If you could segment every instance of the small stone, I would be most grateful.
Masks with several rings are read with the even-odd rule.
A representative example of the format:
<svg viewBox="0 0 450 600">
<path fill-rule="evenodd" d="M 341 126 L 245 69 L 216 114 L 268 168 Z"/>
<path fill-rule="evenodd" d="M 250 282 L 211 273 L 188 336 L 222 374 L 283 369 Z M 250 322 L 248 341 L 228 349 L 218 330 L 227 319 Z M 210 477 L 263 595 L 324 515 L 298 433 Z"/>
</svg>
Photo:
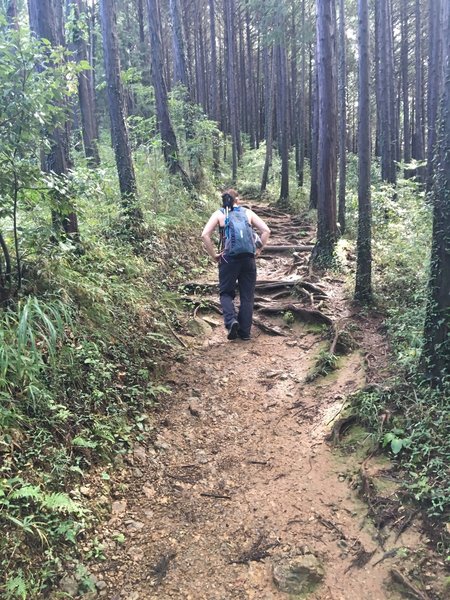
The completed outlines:
<svg viewBox="0 0 450 600">
<path fill-rule="evenodd" d="M 78 587 L 79 585 L 77 580 L 73 576 L 67 575 L 62 578 L 60 582 L 59 587 L 61 591 L 67 594 L 71 597 L 77 595 L 78 591 Z"/>
<path fill-rule="evenodd" d="M 103 580 L 99 580 L 96 582 L 96 586 L 99 591 L 105 590 L 107 587 L 107 585 L 105 581 Z"/>
<path fill-rule="evenodd" d="M 156 493 L 155 489 L 149 486 L 145 485 L 144 485 L 142 489 L 142 491 L 144 495 L 147 499 L 152 499 L 156 494 Z"/>
<path fill-rule="evenodd" d="M 126 512 L 127 508 L 127 501 L 125 500 L 117 500 L 119 501 L 114 501 L 112 504 L 111 511 L 113 516 L 118 516 L 122 515 Z"/>
<path fill-rule="evenodd" d="M 80 489 L 80 493 L 84 496 L 89 497 L 92 495 L 92 491 L 90 487 L 88 486 L 82 486 L 78 489 Z"/>
<path fill-rule="evenodd" d="M 137 445 L 133 448 L 133 457 L 135 462 L 144 465 L 147 463 L 147 455 L 146 450 L 143 446 Z"/>
<path fill-rule="evenodd" d="M 314 554 L 309 554 L 285 560 L 277 564 L 273 568 L 273 579 L 278 589 L 282 592 L 299 595 L 312 592 L 322 581 L 325 574 L 323 565 Z"/>
<path fill-rule="evenodd" d="M 160 450 L 166 450 L 170 449 L 170 444 L 165 441 L 162 437 L 158 436 L 155 441 L 154 444 L 155 448 L 159 449 Z"/>
<path fill-rule="evenodd" d="M 198 400 L 198 398 L 192 397 L 190 398 L 189 399 L 189 411 L 192 416 L 198 418 L 201 416 L 200 404 Z"/>
<path fill-rule="evenodd" d="M 137 521 L 132 520 L 128 520 L 125 522 L 128 530 L 131 531 L 139 531 L 143 529 L 144 527 L 144 523 Z"/>
<path fill-rule="evenodd" d="M 291 341 L 287 341 L 286 344 L 289 347 L 294 347 L 298 345 L 298 344 L 297 340 L 289 340 Z"/>
</svg>

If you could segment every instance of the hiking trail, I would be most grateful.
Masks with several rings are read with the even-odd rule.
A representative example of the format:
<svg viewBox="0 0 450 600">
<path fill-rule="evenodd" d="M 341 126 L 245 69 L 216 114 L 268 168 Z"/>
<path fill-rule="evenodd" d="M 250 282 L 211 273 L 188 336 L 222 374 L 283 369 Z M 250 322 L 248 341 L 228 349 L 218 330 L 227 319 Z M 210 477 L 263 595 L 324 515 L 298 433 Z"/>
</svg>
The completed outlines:
<svg viewBox="0 0 450 600">
<path fill-rule="evenodd" d="M 252 341 L 228 341 L 218 312 L 217 275 L 213 268 L 205 280 L 186 284 L 185 293 L 194 306 L 191 326 L 196 335 L 179 337 L 189 348 L 180 361 L 167 366 L 166 384 L 173 390 L 170 399 L 155 413 L 155 436 L 134 448 L 110 483 L 113 496 L 110 519 L 100 526 L 97 535 L 104 548 L 105 560 L 94 565 L 99 595 L 110 600 L 277 600 L 305 597 L 315 600 L 394 600 L 406 597 L 427 598 L 426 583 L 420 592 L 408 576 L 408 558 L 399 558 L 397 548 L 416 549 L 424 547 L 413 515 L 394 512 L 396 485 L 389 473 L 389 463 L 364 455 L 365 437 L 348 442 L 355 451 L 348 455 L 333 449 L 326 439 L 333 430 L 337 437 L 345 437 L 348 421 L 339 422 L 347 395 L 365 386 L 382 382 L 387 370 L 386 342 L 380 330 L 381 318 L 367 315 L 351 304 L 351 291 L 339 276 L 320 278 L 309 273 L 308 261 L 315 230 L 300 219 L 265 206 L 252 206 L 273 231 L 269 245 L 259 258 Z M 306 382 L 321 350 L 336 349 L 340 331 L 345 329 L 354 343 L 331 374 Z"/>
</svg>

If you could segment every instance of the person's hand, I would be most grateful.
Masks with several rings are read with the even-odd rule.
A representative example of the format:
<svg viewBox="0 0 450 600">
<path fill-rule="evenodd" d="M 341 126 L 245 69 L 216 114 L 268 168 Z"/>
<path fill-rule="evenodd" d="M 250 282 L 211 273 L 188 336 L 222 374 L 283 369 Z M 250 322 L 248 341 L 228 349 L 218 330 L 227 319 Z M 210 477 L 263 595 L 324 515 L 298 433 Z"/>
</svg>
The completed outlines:
<svg viewBox="0 0 450 600">
<path fill-rule="evenodd" d="M 262 248 L 257 248 L 255 252 L 255 257 L 259 257 L 262 251 Z"/>
<path fill-rule="evenodd" d="M 220 263 L 221 259 L 223 255 L 223 252 L 216 254 L 214 258 L 214 259 L 216 263 Z"/>
</svg>

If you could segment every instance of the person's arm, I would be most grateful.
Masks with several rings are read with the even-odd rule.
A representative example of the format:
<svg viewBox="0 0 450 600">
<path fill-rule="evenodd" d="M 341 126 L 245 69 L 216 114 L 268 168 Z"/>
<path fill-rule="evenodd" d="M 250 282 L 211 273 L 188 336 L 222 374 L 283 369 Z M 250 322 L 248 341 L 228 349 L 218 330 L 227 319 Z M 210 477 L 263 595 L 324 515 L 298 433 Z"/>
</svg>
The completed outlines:
<svg viewBox="0 0 450 600">
<path fill-rule="evenodd" d="M 220 257 L 222 253 L 217 253 L 213 243 L 211 239 L 211 236 L 215 229 L 219 224 L 219 220 L 218 211 L 216 211 L 210 218 L 205 226 L 201 236 L 204 245 L 208 253 L 213 260 L 217 261 Z"/>
<path fill-rule="evenodd" d="M 260 235 L 262 244 L 262 249 L 267 243 L 269 239 L 271 233 L 269 228 L 265 222 L 252 211 L 248 211 L 250 219 L 250 224 L 255 227 L 258 231 Z"/>
</svg>

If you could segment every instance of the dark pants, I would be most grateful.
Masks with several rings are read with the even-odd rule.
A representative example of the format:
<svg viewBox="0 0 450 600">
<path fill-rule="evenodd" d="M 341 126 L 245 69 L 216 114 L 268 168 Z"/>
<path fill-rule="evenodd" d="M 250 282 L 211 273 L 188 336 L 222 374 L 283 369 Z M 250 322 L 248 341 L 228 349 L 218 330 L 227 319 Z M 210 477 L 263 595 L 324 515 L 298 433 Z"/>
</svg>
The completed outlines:
<svg viewBox="0 0 450 600">
<path fill-rule="evenodd" d="M 223 313 L 225 327 L 229 329 L 234 320 L 238 320 L 241 335 L 249 337 L 252 323 L 254 297 L 256 278 L 256 269 L 255 256 L 248 254 L 235 257 L 222 257 L 219 267 L 219 279 L 220 301 Z M 234 300 L 236 293 L 236 282 L 239 288 L 240 304 L 239 311 L 237 315 L 234 305 Z"/>
</svg>

